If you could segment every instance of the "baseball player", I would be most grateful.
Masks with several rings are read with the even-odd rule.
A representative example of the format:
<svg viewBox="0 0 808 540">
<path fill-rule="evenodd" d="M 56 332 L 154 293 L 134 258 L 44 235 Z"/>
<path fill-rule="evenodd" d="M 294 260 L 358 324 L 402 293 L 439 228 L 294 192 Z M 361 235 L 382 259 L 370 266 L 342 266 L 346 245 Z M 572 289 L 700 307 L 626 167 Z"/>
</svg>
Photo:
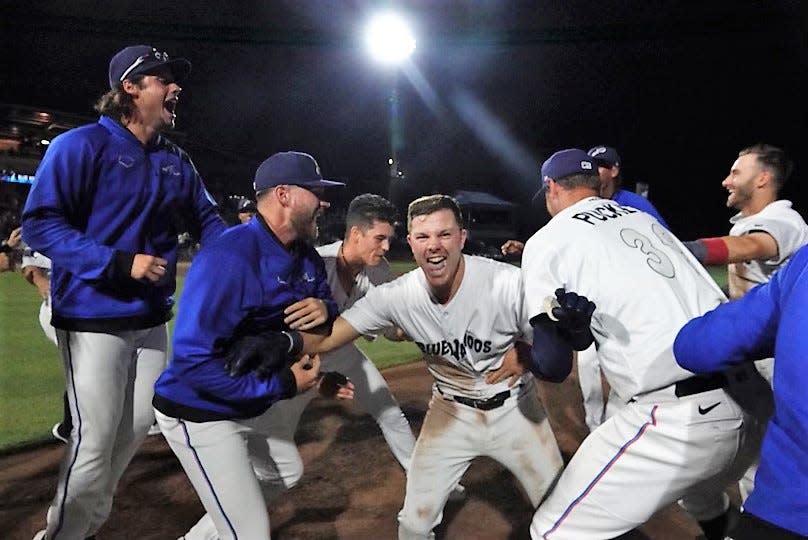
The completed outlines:
<svg viewBox="0 0 808 540">
<path fill-rule="evenodd" d="M 109 90 L 95 105 L 101 116 L 97 123 L 76 128 L 52 140 L 40 164 L 23 212 L 23 234 L 30 247 L 51 259 L 52 320 L 64 364 L 66 385 L 74 427 L 67 445 L 56 494 L 47 514 L 47 527 L 36 538 L 81 539 L 95 535 L 109 515 L 117 482 L 155 419 L 151 403 L 154 383 L 166 361 L 166 322 L 170 319 L 174 300 L 177 246 L 176 212 L 180 212 L 204 244 L 227 229 L 187 154 L 159 133 L 173 126 L 181 81 L 191 69 L 186 59 L 170 59 L 166 53 L 141 45 L 123 48 L 109 63 Z"/>
<path fill-rule="evenodd" d="M 522 309 L 519 270 L 508 264 L 461 254 L 466 236 L 459 207 L 454 199 L 445 195 L 434 195 L 414 200 L 408 208 L 408 242 L 419 267 L 392 282 L 373 288 L 335 321 L 330 335 L 304 334 L 304 351 L 328 351 L 363 335 L 394 326 L 403 330 L 423 350 L 428 369 L 435 379 L 432 399 L 414 450 L 408 473 L 405 500 L 399 515 L 399 538 L 433 538 L 432 529 L 440 523 L 446 499 L 476 456 L 488 456 L 502 463 L 520 482 L 533 506 L 537 506 L 563 466 L 556 441 L 537 395 L 535 382 L 519 361 L 517 351 L 525 351 L 519 340 L 531 340 L 530 326 Z"/>
<path fill-rule="evenodd" d="M 781 149 L 767 144 L 757 144 L 741 150 L 722 184 L 729 192 L 726 205 L 739 211 L 730 220 L 732 227 L 728 236 L 699 239 L 685 244 L 701 263 L 708 264 L 728 264 L 728 282 L 730 298 L 737 299 L 754 287 L 767 281 L 791 256 L 795 251 L 808 242 L 808 226 L 799 213 L 792 209 L 792 202 L 778 198 L 779 192 L 789 177 L 793 166 Z M 753 489 L 756 466 L 752 465 L 738 484 L 743 501 Z M 755 366 L 767 381 L 772 381 L 773 359 L 756 361 Z M 762 423 L 767 422 L 772 408 L 765 408 L 760 413 Z"/>
<path fill-rule="evenodd" d="M 594 341 L 598 349 L 598 358 L 608 382 L 625 406 L 587 437 L 532 520 L 531 534 L 534 539 L 577 540 L 613 538 L 642 524 L 660 508 L 685 496 L 687 509 L 699 520 L 708 538 L 723 538 L 728 502 L 721 497 L 725 485 L 738 478 L 751 459 L 752 450 L 744 451 L 746 415 L 726 391 L 728 376 L 721 374 L 700 378 L 677 366 L 671 350 L 677 330 L 688 320 L 718 305 L 725 297 L 706 272 L 674 236 L 651 215 L 598 196 L 600 184 L 594 160 L 581 149 L 556 151 L 542 166 L 541 175 L 551 221 L 528 240 L 522 261 L 526 309 L 534 328 L 534 344 L 562 343 L 561 354 L 542 353 L 536 355 L 534 372 L 550 380 L 563 380 L 571 369 L 571 349 L 581 350 Z M 591 300 L 594 310 L 571 334 L 548 316 L 547 301 L 555 296 L 577 310 Z"/>
<path fill-rule="evenodd" d="M 587 153 L 594 161 L 597 166 L 600 183 L 599 194 L 601 198 L 613 200 L 622 206 L 629 206 L 650 214 L 667 229 L 671 229 L 653 204 L 646 198 L 634 192 L 622 189 L 621 160 L 619 155 L 615 148 L 603 145 L 599 145 L 590 149 Z"/>
<path fill-rule="evenodd" d="M 763 441 L 761 460 L 754 490 L 745 502 L 739 526 L 728 538 L 738 540 L 794 540 L 808 538 L 808 406 L 805 391 L 808 380 L 805 360 L 808 355 L 808 335 L 805 331 L 806 322 L 805 307 L 808 303 L 808 247 L 804 247 L 795 253 L 792 259 L 765 284 L 750 291 L 742 299 L 725 304 L 706 314 L 687 323 L 679 332 L 674 345 L 676 360 L 683 368 L 700 373 L 710 373 L 775 352 L 774 383 L 776 407 Z"/>
<path fill-rule="evenodd" d="M 266 503 L 250 461 L 248 442 L 256 437 L 267 439 L 256 419 L 274 403 L 316 386 L 319 380 L 320 357 L 304 357 L 292 364 L 258 364 L 243 372 L 238 369 L 243 359 L 273 351 L 262 338 L 263 331 L 286 329 L 287 307 L 304 300 L 303 316 L 298 318 L 301 328 L 309 329 L 321 322 L 321 310 L 325 306 L 330 319 L 337 315 L 337 307 L 331 297 L 323 262 L 311 245 L 318 235 L 317 218 L 329 204 L 323 199 L 324 188 L 345 184 L 324 180 L 313 156 L 299 152 L 280 152 L 266 159 L 256 171 L 257 214 L 250 222 L 230 228 L 217 241 L 199 251 L 187 276 L 175 331 L 172 360 L 155 384 L 154 405 L 161 430 L 183 467 L 221 539 L 270 539 L 270 528 Z M 339 397 L 352 397 L 352 385 L 347 384 Z M 281 357 L 292 351 L 287 340 L 283 345 Z"/>
<path fill-rule="evenodd" d="M 392 280 L 392 273 L 385 257 L 393 235 L 396 210 L 387 200 L 377 195 L 363 194 L 351 201 L 346 216 L 346 230 L 344 240 L 316 248 L 323 260 L 331 293 L 340 311 L 350 307 L 371 288 Z M 302 413 L 318 392 L 311 390 L 275 404 L 258 418 L 253 425 L 260 425 L 260 434 L 250 440 L 249 449 L 253 467 L 262 487 L 267 502 L 297 484 L 303 473 L 303 463 L 294 438 Z M 322 369 L 345 374 L 353 384 L 355 401 L 376 420 L 391 451 L 404 470 L 408 469 L 415 441 L 410 425 L 375 365 L 352 342 L 322 356 Z M 207 513 L 185 536 L 185 540 L 216 539 L 216 529 Z M 302 313 L 297 309 L 300 304 L 294 304 L 287 309 L 288 313 L 285 321 L 293 330 L 299 327 Z M 388 338 L 399 339 L 393 328 L 384 332 Z"/>
<path fill-rule="evenodd" d="M 602 374 L 598 360 L 596 348 L 592 346 L 577 353 L 578 381 L 582 391 L 585 421 L 591 432 L 620 409 L 623 405 L 611 389 L 604 400 Z M 621 160 L 615 148 L 600 145 L 592 148 L 587 152 L 597 166 L 600 182 L 600 197 L 616 201 L 623 206 L 630 206 L 652 215 L 668 230 L 669 227 L 658 211 L 648 199 L 633 192 L 622 189 Z M 514 255 L 523 253 L 524 244 L 515 240 L 508 240 L 501 248 L 503 255 Z"/>
</svg>

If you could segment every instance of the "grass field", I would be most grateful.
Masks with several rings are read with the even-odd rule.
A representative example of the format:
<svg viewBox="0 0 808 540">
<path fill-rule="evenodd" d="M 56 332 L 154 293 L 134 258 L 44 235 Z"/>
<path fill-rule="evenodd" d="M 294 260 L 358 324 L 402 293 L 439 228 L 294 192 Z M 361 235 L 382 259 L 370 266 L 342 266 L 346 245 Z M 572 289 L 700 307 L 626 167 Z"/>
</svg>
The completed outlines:
<svg viewBox="0 0 808 540">
<path fill-rule="evenodd" d="M 38 323 L 38 314 L 40 299 L 34 287 L 27 284 L 19 273 L 2 273 L 0 277 L 0 338 L 0 426 L 0 450 L 35 441 L 49 438 L 51 426 L 62 418 L 62 395 L 64 388 L 63 372 L 56 347 L 46 339 Z M 411 343 L 393 343 L 381 338 L 373 342 L 362 339 L 357 340 L 357 345 L 369 355 L 380 369 L 412 361 L 420 357 L 417 347 Z M 398 273 L 412 268 L 412 263 L 401 262 L 393 265 Z"/>
<path fill-rule="evenodd" d="M 2 273 L 0 277 L 0 359 L 0 450 L 48 438 L 53 424 L 62 418 L 62 396 L 64 385 L 61 365 L 56 348 L 45 338 L 39 326 L 37 318 L 40 300 L 34 287 L 27 284 L 19 273 Z M 410 361 L 420 357 L 417 347 L 410 343 L 393 343 L 381 338 L 373 342 L 360 339 L 356 342 L 381 369 Z M 722 287 L 726 281 L 726 273 L 724 268 L 711 268 L 711 274 Z M 393 263 L 394 271 L 401 273 L 414 267 L 412 262 Z"/>
</svg>

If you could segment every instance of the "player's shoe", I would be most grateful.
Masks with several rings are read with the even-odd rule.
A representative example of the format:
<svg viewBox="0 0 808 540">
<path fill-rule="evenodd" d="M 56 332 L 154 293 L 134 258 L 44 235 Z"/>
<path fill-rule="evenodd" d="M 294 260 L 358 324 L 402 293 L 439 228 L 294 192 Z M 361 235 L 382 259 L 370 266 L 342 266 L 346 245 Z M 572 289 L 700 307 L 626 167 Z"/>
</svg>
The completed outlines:
<svg viewBox="0 0 808 540">
<path fill-rule="evenodd" d="M 70 434 L 65 425 L 61 422 L 53 425 L 51 432 L 53 437 L 67 444 Z M 42 531 L 42 532 L 44 536 L 44 531 Z"/>
<path fill-rule="evenodd" d="M 466 488 L 462 484 L 458 483 L 452 491 L 449 496 L 448 500 L 452 502 L 456 502 L 463 501 L 467 497 Z"/>
<path fill-rule="evenodd" d="M 149 436 L 156 435 L 160 435 L 161 431 L 159 425 L 155 423 L 149 428 L 148 433 Z"/>
</svg>

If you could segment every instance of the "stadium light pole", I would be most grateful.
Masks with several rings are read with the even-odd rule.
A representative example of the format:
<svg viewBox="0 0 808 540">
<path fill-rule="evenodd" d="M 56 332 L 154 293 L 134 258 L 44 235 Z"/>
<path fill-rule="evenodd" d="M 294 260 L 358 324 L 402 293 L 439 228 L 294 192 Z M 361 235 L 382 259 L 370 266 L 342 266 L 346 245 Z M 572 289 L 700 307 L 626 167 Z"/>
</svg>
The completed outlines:
<svg viewBox="0 0 808 540">
<path fill-rule="evenodd" d="M 392 200 L 394 185 L 405 176 L 400 168 L 400 152 L 403 147 L 403 138 L 400 114 L 400 104 L 398 92 L 398 67 L 410 57 L 416 46 L 416 41 L 408 22 L 400 15 L 393 12 L 384 12 L 376 15 L 370 19 L 367 25 L 365 36 L 366 45 L 373 59 L 379 63 L 394 69 L 392 85 L 388 101 L 389 111 L 390 150 L 391 154 L 388 160 L 390 181 L 389 194 L 391 202 L 396 203 Z"/>
</svg>

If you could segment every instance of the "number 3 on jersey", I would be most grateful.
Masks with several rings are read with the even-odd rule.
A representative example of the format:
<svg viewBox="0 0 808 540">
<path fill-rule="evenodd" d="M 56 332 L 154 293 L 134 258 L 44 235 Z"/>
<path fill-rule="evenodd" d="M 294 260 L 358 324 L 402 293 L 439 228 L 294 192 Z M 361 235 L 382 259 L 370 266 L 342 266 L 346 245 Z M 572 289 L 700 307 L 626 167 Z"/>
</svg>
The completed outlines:
<svg viewBox="0 0 808 540">
<path fill-rule="evenodd" d="M 668 256 L 663 252 L 656 248 L 649 238 L 641 233 L 633 229 L 625 228 L 620 231 L 621 238 L 625 244 L 632 248 L 639 249 L 642 254 L 647 255 L 646 262 L 653 271 L 667 278 L 673 278 L 675 275 L 674 265 Z M 666 245 L 671 245 L 670 240 L 665 237 L 661 231 L 667 234 L 660 225 L 657 231 L 657 224 L 653 224 L 652 229 L 662 243 Z"/>
</svg>

